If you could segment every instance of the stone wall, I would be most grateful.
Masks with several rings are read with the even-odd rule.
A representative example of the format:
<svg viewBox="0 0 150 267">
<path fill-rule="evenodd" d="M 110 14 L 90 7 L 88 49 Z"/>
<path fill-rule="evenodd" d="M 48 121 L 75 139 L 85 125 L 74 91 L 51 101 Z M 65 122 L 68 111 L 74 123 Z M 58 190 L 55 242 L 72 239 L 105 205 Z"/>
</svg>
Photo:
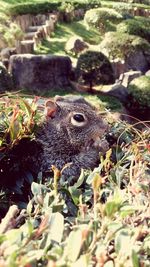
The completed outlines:
<svg viewBox="0 0 150 267">
<path fill-rule="evenodd" d="M 56 88 L 63 88 L 70 85 L 70 75 L 72 66 L 71 65 L 71 61 L 69 57 L 64 56 L 42 55 L 23 54 L 21 55 L 14 55 L 10 57 L 10 63 L 9 70 L 13 77 L 16 89 L 25 89 L 37 91 L 40 90 L 50 90 Z"/>
</svg>

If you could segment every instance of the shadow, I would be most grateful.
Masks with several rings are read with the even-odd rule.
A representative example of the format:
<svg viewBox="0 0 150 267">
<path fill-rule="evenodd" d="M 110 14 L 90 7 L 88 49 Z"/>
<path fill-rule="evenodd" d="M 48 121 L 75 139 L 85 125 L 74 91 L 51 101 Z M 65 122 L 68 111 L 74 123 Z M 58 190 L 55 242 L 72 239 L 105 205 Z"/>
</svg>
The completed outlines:
<svg viewBox="0 0 150 267">
<path fill-rule="evenodd" d="M 65 47 L 66 42 L 64 41 L 58 41 L 51 39 L 49 40 L 51 41 L 47 40 L 43 40 L 42 45 L 40 45 L 40 53 L 43 54 L 62 54 L 62 50 L 63 52 Z M 38 55 L 38 52 L 37 53 Z M 65 52 L 64 53 L 65 55 Z"/>
<path fill-rule="evenodd" d="M 70 36 L 70 32 L 66 29 L 66 25 L 68 29 L 69 27 L 68 26 L 70 25 L 66 24 L 57 24 L 55 28 L 55 32 L 54 30 L 53 34 L 51 38 L 53 39 L 53 37 L 56 38 L 63 38 L 61 37 L 65 38 L 68 38 Z"/>
<path fill-rule="evenodd" d="M 75 33 L 75 35 L 78 35 L 84 39 L 84 41 L 85 41 L 91 44 L 99 44 L 101 40 L 101 37 L 99 32 L 99 37 L 97 37 L 97 33 L 98 31 L 96 29 L 92 28 L 90 28 L 90 31 L 88 30 L 87 29 L 85 25 L 84 25 L 80 22 L 72 22 L 71 25 L 68 25 L 68 29 L 69 27 L 71 31 Z"/>
</svg>

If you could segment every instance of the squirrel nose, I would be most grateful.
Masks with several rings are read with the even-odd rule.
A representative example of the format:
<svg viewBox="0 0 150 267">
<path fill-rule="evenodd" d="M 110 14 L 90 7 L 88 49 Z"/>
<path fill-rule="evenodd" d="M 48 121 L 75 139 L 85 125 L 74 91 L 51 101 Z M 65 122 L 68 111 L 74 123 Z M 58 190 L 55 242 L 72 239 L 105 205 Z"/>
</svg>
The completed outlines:
<svg viewBox="0 0 150 267">
<path fill-rule="evenodd" d="M 109 126 L 107 122 L 104 120 L 103 121 L 101 120 L 99 124 L 99 126 L 103 131 L 104 129 L 104 132 L 109 130 Z"/>
</svg>

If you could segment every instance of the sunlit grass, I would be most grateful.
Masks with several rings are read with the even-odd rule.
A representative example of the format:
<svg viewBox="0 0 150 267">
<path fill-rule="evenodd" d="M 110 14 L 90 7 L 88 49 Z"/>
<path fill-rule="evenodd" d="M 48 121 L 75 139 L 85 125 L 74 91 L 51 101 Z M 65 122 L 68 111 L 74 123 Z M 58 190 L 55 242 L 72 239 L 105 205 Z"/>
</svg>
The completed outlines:
<svg viewBox="0 0 150 267">
<path fill-rule="evenodd" d="M 71 37 L 76 36 L 80 37 L 91 46 L 91 49 L 95 49 L 93 48 L 100 43 L 101 39 L 101 38 L 100 34 L 98 30 L 94 29 L 87 30 L 85 25 L 83 21 L 75 21 L 71 23 L 58 23 L 55 29 L 55 31 L 49 39 L 43 41 L 41 45 L 37 48 L 36 53 L 40 54 L 38 53 L 45 54 L 66 55 L 65 48 L 66 43 Z M 71 59 L 74 65 L 76 64 L 77 58 L 72 56 L 71 55 Z"/>
</svg>

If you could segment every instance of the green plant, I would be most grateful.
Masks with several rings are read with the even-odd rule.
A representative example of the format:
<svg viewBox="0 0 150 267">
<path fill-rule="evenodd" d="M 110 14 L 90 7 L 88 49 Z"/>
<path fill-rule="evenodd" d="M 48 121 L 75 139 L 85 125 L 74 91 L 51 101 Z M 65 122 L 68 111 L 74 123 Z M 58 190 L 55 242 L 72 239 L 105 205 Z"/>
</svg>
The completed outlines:
<svg viewBox="0 0 150 267">
<path fill-rule="evenodd" d="M 88 50 L 80 55 L 78 59 L 76 70 L 76 73 L 78 81 L 82 83 L 87 84 L 91 87 L 89 88 L 92 89 L 93 85 L 100 84 L 106 84 L 113 83 L 114 79 L 113 75 L 113 71 L 110 63 L 106 56 L 100 52 Z"/>
<path fill-rule="evenodd" d="M 85 2 L 89 7 L 90 8 L 97 8 L 101 7 L 101 1 L 99 0 L 86 0 Z"/>
<path fill-rule="evenodd" d="M 13 83 L 11 75 L 7 72 L 7 70 L 4 65 L 0 62 L 0 91 L 1 93 L 7 91 L 11 91 L 13 88 Z"/>
<path fill-rule="evenodd" d="M 129 19 L 122 22 L 117 26 L 117 31 L 121 33 L 127 33 L 133 35 L 135 35 L 141 37 L 145 39 L 149 42 L 150 42 L 150 20 L 149 18 L 141 17 L 136 17 L 133 19 Z"/>
<path fill-rule="evenodd" d="M 4 15 L 6 14 L 1 14 L 0 12 L 0 44 L 0 49 L 4 48 L 8 46 L 14 46 L 16 41 L 22 39 L 23 35 L 23 33 L 19 26 L 15 23 L 10 20 L 9 16 Z"/>
<path fill-rule="evenodd" d="M 148 76 L 142 76 L 140 77 L 135 79 L 129 84 L 128 89 L 130 96 L 130 100 L 127 104 L 127 106 L 131 109 L 136 111 L 142 114 L 150 115 L 150 77 Z"/>
<path fill-rule="evenodd" d="M 149 152 L 150 146 L 147 142 L 148 134 L 141 132 L 129 125 L 122 122 L 118 122 L 111 125 L 110 133 L 114 140 L 112 148 L 106 154 L 105 158 L 101 157 L 101 164 L 92 172 L 82 171 L 78 181 L 72 186 L 67 187 L 60 183 L 61 171 L 53 167 L 53 176 L 43 183 L 41 174 L 38 183 L 33 182 L 31 186 L 32 196 L 27 206 L 24 210 L 20 211 L 16 205 L 11 206 L 0 225 L 0 236 L 1 262 L 2 266 L 65 266 L 72 267 L 84 266 L 86 267 L 99 265 L 104 267 L 111 266 L 138 266 L 142 265 L 148 267 L 150 254 L 149 249 L 150 234 L 149 233 L 149 174 Z M 1 203 L 5 203 L 4 192 L 0 193 Z"/>
<path fill-rule="evenodd" d="M 10 14 L 12 16 L 16 15 L 29 14 L 33 14 L 46 13 L 51 12 L 58 9 L 59 6 L 60 8 L 61 2 L 62 1 L 52 2 L 45 1 L 43 2 L 34 3 L 30 2 L 20 3 L 14 5 L 10 5 L 7 10 L 8 14 Z"/>
<path fill-rule="evenodd" d="M 150 54 L 150 44 L 144 39 L 140 37 L 138 37 L 134 35 L 130 35 L 127 33 L 113 32 L 110 32 L 106 33 L 104 38 L 102 42 L 100 44 L 100 48 L 99 46 L 100 51 L 104 52 L 110 59 L 117 59 L 115 58 L 125 59 L 133 52 L 138 51 L 142 51 L 145 53 Z"/>
<path fill-rule="evenodd" d="M 67 12 L 76 9 L 80 9 L 88 10 L 89 8 L 93 8 L 99 6 L 100 6 L 100 4 L 99 0 L 87 1 L 73 1 L 69 0 L 63 1 L 59 0 L 55 1 L 41 1 L 35 0 L 34 2 L 32 1 L 13 1 L 15 2 L 11 5 L 8 5 L 6 9 L 6 13 L 10 14 L 11 16 L 15 15 L 28 14 L 34 14 L 45 13 L 62 10 Z"/>
<path fill-rule="evenodd" d="M 71 2 L 62 1 L 61 6 L 59 8 L 60 11 L 63 12 L 69 13 L 73 11 L 74 11 L 74 7 L 73 4 L 69 3 Z"/>
<path fill-rule="evenodd" d="M 91 9 L 86 12 L 84 18 L 84 20 L 86 24 L 88 27 L 93 26 L 97 28 L 103 33 L 106 31 L 106 26 L 110 21 L 117 22 L 121 20 L 122 19 L 122 15 L 113 9 L 103 8 L 94 8 L 96 9 Z"/>
</svg>

